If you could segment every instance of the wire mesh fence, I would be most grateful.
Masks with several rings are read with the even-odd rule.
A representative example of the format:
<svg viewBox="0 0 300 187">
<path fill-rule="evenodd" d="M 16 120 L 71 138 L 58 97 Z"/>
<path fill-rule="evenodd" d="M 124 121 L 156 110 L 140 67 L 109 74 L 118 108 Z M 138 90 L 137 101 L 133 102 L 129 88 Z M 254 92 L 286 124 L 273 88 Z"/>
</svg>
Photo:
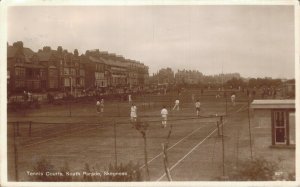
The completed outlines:
<svg viewBox="0 0 300 187">
<path fill-rule="evenodd" d="M 68 161 L 76 168 L 78 164 L 88 160 L 89 163 L 98 163 L 103 166 L 111 163 L 114 165 L 131 161 L 140 162 L 141 168 L 145 170 L 144 157 L 144 140 L 142 135 L 137 126 L 143 126 L 148 123 L 146 132 L 149 161 L 151 163 L 158 162 L 160 166 L 160 173 L 163 166 L 160 157 L 162 152 L 160 143 L 164 142 L 168 133 L 166 129 L 162 128 L 160 110 L 165 103 L 171 108 L 176 98 L 176 93 L 163 96 L 154 96 L 150 95 L 137 97 L 134 101 L 140 112 L 137 122 L 131 123 L 129 117 L 130 102 L 119 102 L 115 101 L 105 106 L 104 113 L 97 114 L 94 109 L 85 110 L 85 105 L 79 104 L 80 108 L 75 107 L 75 103 L 71 103 L 65 107 L 64 113 L 53 110 L 53 113 L 47 111 L 34 114 L 26 114 L 26 117 L 41 117 L 27 121 L 20 120 L 8 122 L 8 140 L 10 145 L 17 148 L 10 152 L 11 157 L 16 159 L 12 163 L 10 168 L 17 168 L 13 175 L 15 180 L 28 180 L 24 174 L 24 168 L 33 163 L 28 162 L 28 158 L 38 155 L 53 159 L 60 163 L 62 159 Z M 229 117 L 235 113 L 238 106 L 241 112 L 247 109 L 242 103 L 245 96 L 241 97 L 240 103 L 235 107 L 229 107 L 226 113 L 224 99 L 218 103 L 217 109 L 213 109 L 213 112 L 204 112 L 199 116 L 195 115 L 194 103 L 189 92 L 180 99 L 181 105 L 185 112 L 177 111 L 172 112 L 169 116 L 168 123 L 173 125 L 173 132 L 171 136 L 169 148 L 180 146 L 179 150 L 189 152 L 188 144 L 197 142 L 205 138 L 212 132 L 218 132 L 218 136 L 220 133 L 220 116 Z M 211 98 L 215 101 L 215 95 L 207 93 L 206 98 L 209 103 Z M 157 169 L 151 168 L 149 172 L 152 180 Z M 211 106 L 207 104 L 205 108 L 209 111 Z M 93 108 L 88 104 L 88 108 Z"/>
<path fill-rule="evenodd" d="M 79 148 L 82 152 L 86 147 L 82 145 L 75 145 L 79 142 L 85 142 L 89 146 L 97 142 L 97 144 L 86 151 L 93 151 L 91 158 L 95 157 L 100 150 L 102 153 L 98 155 L 103 165 L 110 163 L 118 163 L 118 160 L 123 163 L 132 160 L 139 160 L 140 163 L 143 163 L 143 158 L 145 155 L 142 148 L 143 142 L 143 136 L 141 135 L 137 126 L 142 126 L 146 123 L 150 124 L 146 131 L 148 142 L 148 146 L 150 146 L 150 154 L 152 158 L 154 153 L 160 152 L 160 142 L 164 141 L 167 132 L 162 133 L 163 128 L 162 128 L 160 120 L 144 120 L 139 120 L 135 123 L 128 123 L 123 122 L 119 123 L 112 121 L 104 123 L 76 123 L 72 122 L 68 123 L 39 122 L 31 121 L 17 121 L 8 123 L 8 138 L 9 144 L 13 144 L 16 149 L 11 152 L 11 156 L 16 158 L 14 166 L 16 167 L 15 176 L 19 173 L 24 173 L 24 168 L 20 167 L 20 162 L 25 162 L 34 153 L 46 156 L 55 155 L 50 149 L 53 147 L 66 146 L 72 148 L 74 146 L 83 146 Z M 190 126 L 189 130 L 201 125 L 215 128 L 215 122 L 209 121 L 204 121 L 200 122 L 200 118 L 185 117 L 184 119 L 180 118 L 170 119 L 169 123 L 174 124 L 174 129 L 179 133 L 173 135 L 174 141 L 183 136 L 186 131 L 182 129 L 182 122 L 190 121 L 191 123 L 184 126 Z M 57 155 L 70 155 L 67 150 L 66 151 L 62 151 Z M 36 149 L 44 149 L 41 153 Z M 80 157 L 81 153 L 76 153 L 74 154 Z M 49 150 L 44 148 L 49 146 Z M 72 160 L 72 158 L 67 158 L 67 160 Z M 16 176 L 15 180 L 20 180 Z M 31 151 L 31 155 L 27 153 Z M 88 157 L 91 155 L 86 155 L 87 159 Z M 180 130 L 184 131 L 181 134 Z"/>
</svg>

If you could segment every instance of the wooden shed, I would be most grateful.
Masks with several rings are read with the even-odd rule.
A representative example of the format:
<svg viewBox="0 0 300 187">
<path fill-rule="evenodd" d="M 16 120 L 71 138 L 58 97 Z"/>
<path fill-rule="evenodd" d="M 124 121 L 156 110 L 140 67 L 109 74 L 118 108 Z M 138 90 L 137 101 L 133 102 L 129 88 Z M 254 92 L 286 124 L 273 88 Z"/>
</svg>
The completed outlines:
<svg viewBox="0 0 300 187">
<path fill-rule="evenodd" d="M 254 116 L 252 124 L 253 124 L 254 128 L 260 128 L 259 132 L 264 138 L 268 142 L 269 142 L 272 147 L 295 147 L 295 100 L 255 100 L 251 103 L 251 107 L 254 112 Z"/>
</svg>

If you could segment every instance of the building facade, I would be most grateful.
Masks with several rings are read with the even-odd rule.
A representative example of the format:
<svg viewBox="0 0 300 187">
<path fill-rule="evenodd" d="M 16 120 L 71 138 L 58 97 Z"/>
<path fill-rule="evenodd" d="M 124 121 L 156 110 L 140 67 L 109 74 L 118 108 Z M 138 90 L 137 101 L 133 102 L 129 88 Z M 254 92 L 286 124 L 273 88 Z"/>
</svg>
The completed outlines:
<svg viewBox="0 0 300 187">
<path fill-rule="evenodd" d="M 28 48 L 24 48 L 22 42 L 16 42 L 11 46 L 7 46 L 8 49 L 7 60 L 8 84 L 8 92 L 11 93 L 14 91 L 20 91 L 18 92 L 30 90 L 35 91 L 40 91 L 45 88 L 45 84 L 44 80 L 46 79 L 45 68 L 44 66 L 40 65 L 36 55 L 32 50 Z"/>
<path fill-rule="evenodd" d="M 68 92 L 73 95 L 81 91 L 86 90 L 117 91 L 124 91 L 136 88 L 141 89 L 147 83 L 148 73 L 148 67 L 138 61 L 127 59 L 121 56 L 111 53 L 100 51 L 99 49 L 93 50 L 88 50 L 85 54 L 79 55 L 77 49 L 72 53 L 65 50 L 60 46 L 55 50 L 51 49 L 50 47 L 46 46 L 36 52 L 36 53 L 28 48 L 24 48 L 22 42 L 16 42 L 11 46 L 7 46 L 8 50 L 7 61 L 7 79 L 9 91 L 10 93 L 19 92 L 25 90 L 38 92 L 43 91 L 53 91 Z"/>
</svg>

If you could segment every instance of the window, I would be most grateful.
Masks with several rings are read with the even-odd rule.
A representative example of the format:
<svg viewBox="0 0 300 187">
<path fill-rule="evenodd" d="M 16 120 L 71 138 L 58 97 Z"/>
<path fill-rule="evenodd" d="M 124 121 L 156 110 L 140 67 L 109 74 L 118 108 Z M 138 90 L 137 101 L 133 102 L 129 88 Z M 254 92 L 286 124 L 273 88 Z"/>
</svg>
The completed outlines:
<svg viewBox="0 0 300 187">
<path fill-rule="evenodd" d="M 274 113 L 274 121 L 275 139 L 275 143 L 286 143 L 286 121 L 285 112 L 283 111 L 277 111 L 275 112 Z"/>
<path fill-rule="evenodd" d="M 65 87 L 69 87 L 70 85 L 70 79 L 68 78 L 64 78 L 64 85 Z"/>
<path fill-rule="evenodd" d="M 85 76 L 85 71 L 81 69 L 80 72 L 80 76 Z"/>
<path fill-rule="evenodd" d="M 80 85 L 83 86 L 85 85 L 84 79 L 82 77 L 80 80 Z"/>
<path fill-rule="evenodd" d="M 104 73 L 95 72 L 95 79 L 104 79 Z"/>
<path fill-rule="evenodd" d="M 69 68 L 64 68 L 64 75 L 69 75 L 70 73 Z"/>
<path fill-rule="evenodd" d="M 273 110 L 272 113 L 272 143 L 273 145 L 278 144 L 284 144 L 289 145 L 290 143 L 294 144 L 295 142 L 295 116 L 292 115 L 295 113 L 288 110 Z"/>
<path fill-rule="evenodd" d="M 76 80 L 76 85 L 80 85 L 80 79 L 78 78 L 74 79 Z"/>
<path fill-rule="evenodd" d="M 43 69 L 41 69 L 40 72 L 40 77 L 45 78 L 46 78 L 46 71 Z"/>
<path fill-rule="evenodd" d="M 16 77 L 20 77 L 21 78 L 25 77 L 25 69 L 21 67 L 15 67 L 15 73 Z"/>
<path fill-rule="evenodd" d="M 71 75 L 74 75 L 75 77 L 76 73 L 76 72 L 74 68 L 71 68 Z"/>
<path fill-rule="evenodd" d="M 21 88 L 25 87 L 25 81 L 23 80 L 16 80 L 15 83 L 15 87 L 17 88 Z"/>
</svg>

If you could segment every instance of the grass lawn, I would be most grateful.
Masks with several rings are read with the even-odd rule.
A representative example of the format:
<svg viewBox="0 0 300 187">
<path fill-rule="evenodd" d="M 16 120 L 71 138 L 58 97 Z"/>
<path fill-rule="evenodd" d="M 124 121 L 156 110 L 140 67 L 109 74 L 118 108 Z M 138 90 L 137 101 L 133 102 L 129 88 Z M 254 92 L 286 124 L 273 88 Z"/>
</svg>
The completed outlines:
<svg viewBox="0 0 300 187">
<path fill-rule="evenodd" d="M 19 181 L 31 181 L 25 171 L 32 171 L 34 165 L 40 158 L 46 158 L 58 169 L 67 162 L 71 171 L 83 171 L 85 162 L 96 171 L 105 171 L 110 163 L 114 164 L 116 160 L 114 147 L 115 143 L 114 124 L 116 125 L 116 154 L 118 163 L 140 163 L 142 174 L 146 175 L 144 163 L 144 144 L 142 136 L 137 130 L 131 127 L 129 116 L 130 103 L 126 102 L 105 101 L 104 114 L 96 113 L 95 102 L 75 103 L 56 106 L 45 105 L 40 109 L 8 114 L 8 121 L 32 121 L 31 128 L 31 136 L 29 136 L 29 122 L 19 124 L 19 134 L 16 138 L 18 155 L 17 162 Z M 222 143 L 217 130 L 216 123 L 221 118 L 212 116 L 225 114 L 226 108 L 225 98 L 215 99 L 215 92 L 207 92 L 202 95 L 196 89 L 182 93 L 180 97 L 181 105 L 181 110 L 177 111 L 170 110 L 176 98 L 174 93 L 157 96 L 153 95 L 135 98 L 134 101 L 138 108 L 138 115 L 142 121 L 148 122 L 147 141 L 148 161 L 151 181 L 166 180 L 163 162 L 161 143 L 165 142 L 171 123 L 173 127 L 170 138 L 168 154 L 169 164 L 173 181 L 200 181 L 213 180 L 217 177 L 223 175 L 222 152 Z M 232 164 L 237 165 L 240 159 L 250 157 L 250 151 L 247 134 L 248 130 L 247 107 L 246 96 L 242 93 L 238 93 L 237 103 L 234 107 L 229 101 L 227 105 L 227 112 L 229 116 L 224 118 L 225 162 L 225 175 Z M 15 180 L 13 138 L 12 123 L 8 124 L 8 172 L 9 180 Z M 166 105 L 169 111 L 168 128 L 161 128 L 160 112 L 162 105 Z M 201 101 L 201 116 L 208 117 L 196 119 L 196 112 L 191 97 L 192 92 Z M 75 178 L 72 180 L 80 180 Z"/>
</svg>

